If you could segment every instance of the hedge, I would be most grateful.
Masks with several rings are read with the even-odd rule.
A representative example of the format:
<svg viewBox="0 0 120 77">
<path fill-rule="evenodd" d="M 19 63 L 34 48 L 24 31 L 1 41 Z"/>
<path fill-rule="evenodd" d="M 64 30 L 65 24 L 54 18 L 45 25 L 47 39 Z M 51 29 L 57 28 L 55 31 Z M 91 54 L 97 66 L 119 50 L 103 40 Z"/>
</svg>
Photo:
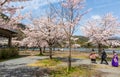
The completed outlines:
<svg viewBox="0 0 120 77">
<path fill-rule="evenodd" d="M 6 48 L 0 49 L 0 59 L 8 59 L 9 58 L 18 56 L 18 48 L 12 48 L 14 47 L 10 48 Z"/>
</svg>

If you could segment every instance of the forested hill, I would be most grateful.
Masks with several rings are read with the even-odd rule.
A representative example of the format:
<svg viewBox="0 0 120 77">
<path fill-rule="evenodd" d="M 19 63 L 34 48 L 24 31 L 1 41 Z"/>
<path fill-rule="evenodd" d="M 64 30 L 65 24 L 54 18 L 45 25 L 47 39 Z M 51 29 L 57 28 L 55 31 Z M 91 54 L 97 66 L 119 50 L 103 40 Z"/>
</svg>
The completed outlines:
<svg viewBox="0 0 120 77">
<path fill-rule="evenodd" d="M 72 37 L 79 38 L 76 42 L 78 44 L 83 44 L 87 42 L 88 42 L 89 39 L 87 37 L 83 36 L 74 36 Z"/>
</svg>

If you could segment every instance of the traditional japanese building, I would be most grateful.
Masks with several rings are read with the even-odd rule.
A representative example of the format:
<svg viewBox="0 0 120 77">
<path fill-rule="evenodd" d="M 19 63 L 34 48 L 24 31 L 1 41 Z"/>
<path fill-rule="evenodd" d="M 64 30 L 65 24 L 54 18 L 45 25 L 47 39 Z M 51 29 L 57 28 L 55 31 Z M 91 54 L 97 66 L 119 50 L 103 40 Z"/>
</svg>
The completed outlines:
<svg viewBox="0 0 120 77">
<path fill-rule="evenodd" d="M 7 29 L 0 27 L 0 36 L 3 37 L 7 38 L 8 40 L 8 47 L 11 47 L 12 45 L 12 38 L 16 36 L 17 34 L 17 32 L 13 30 Z M 1 39 L 1 41 L 2 41 L 2 40 Z"/>
</svg>

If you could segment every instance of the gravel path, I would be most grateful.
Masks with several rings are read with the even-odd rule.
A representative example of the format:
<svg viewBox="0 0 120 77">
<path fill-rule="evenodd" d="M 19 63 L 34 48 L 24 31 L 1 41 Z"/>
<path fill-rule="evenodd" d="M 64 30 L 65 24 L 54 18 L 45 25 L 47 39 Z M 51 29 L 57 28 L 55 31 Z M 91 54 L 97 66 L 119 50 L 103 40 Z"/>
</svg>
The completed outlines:
<svg viewBox="0 0 120 77">
<path fill-rule="evenodd" d="M 113 67 L 110 65 L 100 65 L 102 64 L 98 65 L 98 66 L 102 67 L 100 68 L 95 69 L 99 71 L 102 72 L 101 77 L 120 77 L 120 67 Z"/>
<path fill-rule="evenodd" d="M 44 75 L 40 75 L 40 76 L 36 74 L 40 74 L 40 70 L 43 68 L 35 67 L 29 67 L 25 65 L 36 62 L 38 60 L 44 59 L 49 57 L 47 57 L 43 56 L 45 57 L 33 56 L 28 56 L 30 57 L 25 57 L 16 59 L 8 60 L 9 61 L 0 62 L 0 77 L 49 77 L 47 74 L 43 76 Z M 120 77 L 120 68 L 116 67 L 116 68 L 111 66 L 109 61 L 109 65 L 102 64 L 98 64 L 100 63 L 98 60 L 97 64 L 94 64 L 99 66 L 101 67 L 96 69 L 96 70 L 102 72 L 101 76 L 99 77 Z M 77 66 L 75 65 L 88 64 L 88 65 L 91 64 L 89 59 L 84 59 L 86 60 L 80 59 L 73 59 L 74 63 L 73 61 L 72 65 Z M 65 66 L 68 64 L 62 64 L 64 65 L 59 65 L 61 66 Z"/>
<path fill-rule="evenodd" d="M 109 63 L 108 61 L 109 65 L 104 64 L 100 64 L 100 61 L 97 61 L 97 64 L 92 64 L 89 59 L 84 59 L 86 60 L 77 60 L 76 62 L 72 63 L 72 64 L 76 66 L 77 65 L 87 64 L 88 65 L 95 65 L 99 67 L 97 68 L 96 66 L 95 69 L 97 71 L 99 71 L 100 75 L 98 76 L 95 77 L 120 77 L 120 66 L 118 67 L 112 67 L 111 64 L 110 60 Z M 94 68 L 93 67 L 93 69 L 94 69 Z"/>
<path fill-rule="evenodd" d="M 25 57 L 16 59 L 8 60 L 9 61 L 0 62 L 0 77 L 38 77 L 36 76 L 37 72 L 41 69 L 37 67 L 30 67 L 26 66 L 27 64 L 36 62 L 38 60 L 44 59 L 49 57 L 44 57 L 32 56 L 28 56 L 30 57 Z M 37 76 L 40 77 L 42 76 Z"/>
<path fill-rule="evenodd" d="M 30 57 L 25 57 L 16 59 L 8 60 L 9 61 L 0 62 L 0 67 L 12 69 L 24 66 L 27 64 L 36 62 L 38 60 L 44 59 L 49 57 L 47 57 L 43 56 L 45 57 L 33 56 L 28 56 Z"/>
</svg>

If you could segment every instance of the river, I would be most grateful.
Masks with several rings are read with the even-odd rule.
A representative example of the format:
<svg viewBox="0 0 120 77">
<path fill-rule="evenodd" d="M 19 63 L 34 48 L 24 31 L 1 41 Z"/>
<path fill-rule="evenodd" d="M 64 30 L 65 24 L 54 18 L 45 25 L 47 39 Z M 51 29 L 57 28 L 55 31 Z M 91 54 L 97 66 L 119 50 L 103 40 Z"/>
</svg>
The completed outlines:
<svg viewBox="0 0 120 77">
<path fill-rule="evenodd" d="M 89 52 L 93 49 L 91 48 L 73 48 L 70 50 L 74 51 L 83 52 Z M 120 53 L 120 49 L 118 48 L 109 48 L 105 49 L 106 53 L 112 53 L 113 51 L 113 50 L 118 53 Z M 53 50 L 58 51 L 58 50 L 61 51 L 69 51 L 69 48 L 56 48 Z M 96 48 L 94 48 L 95 52 L 98 52 L 98 49 Z M 27 50 L 33 50 L 33 49 L 34 48 L 30 48 Z M 40 49 L 36 48 L 34 50 L 38 50 Z M 49 48 L 46 48 L 46 50 L 49 50 Z M 23 49 L 19 48 L 21 49 L 19 50 L 25 50 Z"/>
</svg>

